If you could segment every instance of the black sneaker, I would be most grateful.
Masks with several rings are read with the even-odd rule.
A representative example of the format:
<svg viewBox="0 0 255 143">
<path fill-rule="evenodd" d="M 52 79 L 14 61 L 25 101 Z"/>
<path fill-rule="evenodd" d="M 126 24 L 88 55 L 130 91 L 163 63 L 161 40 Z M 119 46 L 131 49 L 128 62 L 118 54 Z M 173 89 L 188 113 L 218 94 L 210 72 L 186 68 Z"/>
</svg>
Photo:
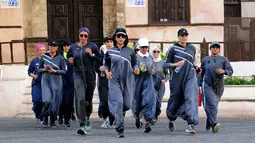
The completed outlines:
<svg viewBox="0 0 255 143">
<path fill-rule="evenodd" d="M 211 126 L 212 127 L 208 121 L 206 119 L 206 131 L 207 131 L 211 130 Z"/>
<path fill-rule="evenodd" d="M 124 130 L 119 130 L 118 133 L 117 138 L 124 138 Z"/>
<path fill-rule="evenodd" d="M 87 135 L 87 129 L 85 125 L 83 125 L 78 129 L 77 134 L 83 135 Z"/>
<path fill-rule="evenodd" d="M 216 133 L 220 130 L 221 126 L 219 123 L 217 123 L 213 125 L 212 130 L 213 133 Z"/>
<path fill-rule="evenodd" d="M 175 129 L 175 124 L 171 121 L 169 121 L 169 126 L 168 126 L 170 131 L 173 132 Z"/>
<path fill-rule="evenodd" d="M 70 127 L 70 125 L 69 121 L 65 121 L 65 125 L 66 127 Z"/>
<path fill-rule="evenodd" d="M 54 123 L 50 123 L 50 127 L 52 128 L 56 128 L 56 126 L 55 121 Z"/>
<path fill-rule="evenodd" d="M 136 124 L 137 129 L 142 128 L 143 123 L 139 120 L 141 119 L 136 119 L 135 126 Z"/>
<path fill-rule="evenodd" d="M 64 124 L 63 123 L 63 118 L 59 118 L 58 123 L 60 125 Z"/>
<path fill-rule="evenodd" d="M 158 117 L 155 117 L 151 122 L 151 125 L 155 125 L 156 121 L 157 123 Z"/>
<path fill-rule="evenodd" d="M 150 124 L 146 124 L 145 127 L 144 133 L 145 131 L 145 133 L 149 133 L 151 130 Z"/>
<path fill-rule="evenodd" d="M 43 121 L 42 125 L 44 126 L 42 127 L 48 127 L 48 118 L 44 118 Z"/>
<path fill-rule="evenodd" d="M 195 126 L 192 124 L 190 125 L 188 125 L 188 127 L 185 131 L 188 133 L 192 134 L 196 134 L 195 130 Z"/>
</svg>

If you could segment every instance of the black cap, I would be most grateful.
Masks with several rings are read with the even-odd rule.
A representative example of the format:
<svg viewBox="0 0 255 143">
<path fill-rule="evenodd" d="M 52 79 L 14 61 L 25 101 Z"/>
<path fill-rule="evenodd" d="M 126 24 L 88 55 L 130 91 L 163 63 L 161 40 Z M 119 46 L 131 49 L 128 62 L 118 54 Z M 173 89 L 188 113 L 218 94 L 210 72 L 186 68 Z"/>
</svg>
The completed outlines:
<svg viewBox="0 0 255 143">
<path fill-rule="evenodd" d="M 51 41 L 47 44 L 50 46 L 58 46 L 57 42 L 55 41 Z"/>
<path fill-rule="evenodd" d="M 109 41 L 107 40 L 112 40 L 113 42 L 113 38 L 110 36 L 108 36 L 104 38 L 104 42 Z"/>
<path fill-rule="evenodd" d="M 64 41 L 63 44 L 63 46 L 70 46 L 71 44 L 71 42 L 69 41 Z"/>
<path fill-rule="evenodd" d="M 186 29 L 182 28 L 178 31 L 178 36 L 183 35 L 189 35 L 188 31 Z"/>
<path fill-rule="evenodd" d="M 215 47 L 216 47 L 220 48 L 220 44 L 217 42 L 213 42 L 210 44 L 210 48 Z"/>
<path fill-rule="evenodd" d="M 116 36 L 118 34 L 122 34 L 127 35 L 126 32 L 127 31 L 123 28 L 117 28 L 115 32 Z"/>
</svg>

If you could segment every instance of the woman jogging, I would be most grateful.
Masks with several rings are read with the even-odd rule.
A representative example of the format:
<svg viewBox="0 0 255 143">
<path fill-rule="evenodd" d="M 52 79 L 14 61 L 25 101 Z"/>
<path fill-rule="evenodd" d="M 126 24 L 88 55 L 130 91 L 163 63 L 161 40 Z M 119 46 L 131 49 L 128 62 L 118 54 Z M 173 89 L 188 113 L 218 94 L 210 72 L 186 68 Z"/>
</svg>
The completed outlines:
<svg viewBox="0 0 255 143">
<path fill-rule="evenodd" d="M 135 52 L 131 48 L 127 47 L 128 41 L 128 36 L 125 29 L 121 28 L 117 28 L 113 37 L 114 43 L 114 47 L 107 51 L 105 59 L 105 69 L 106 75 L 109 80 L 109 93 L 108 102 L 110 111 L 115 118 L 116 122 L 116 131 L 118 132 L 118 136 L 116 136 L 120 138 L 124 137 L 124 112 L 129 110 L 132 105 L 132 98 L 134 94 L 135 86 L 133 71 L 134 72 L 139 75 L 139 70 L 136 64 L 136 57 Z"/>
<path fill-rule="evenodd" d="M 202 86 L 203 106 L 205 110 L 207 116 L 206 123 L 206 130 L 209 131 L 212 127 L 212 132 L 214 133 L 218 132 L 221 127 L 217 120 L 218 106 L 220 100 L 223 94 L 224 88 L 224 75 L 230 76 L 233 74 L 233 70 L 230 63 L 224 56 L 220 56 L 220 44 L 217 42 L 212 42 L 210 46 L 211 55 L 206 57 L 202 60 L 201 66 L 202 72 L 198 80 L 199 87 L 200 86 Z"/>
</svg>

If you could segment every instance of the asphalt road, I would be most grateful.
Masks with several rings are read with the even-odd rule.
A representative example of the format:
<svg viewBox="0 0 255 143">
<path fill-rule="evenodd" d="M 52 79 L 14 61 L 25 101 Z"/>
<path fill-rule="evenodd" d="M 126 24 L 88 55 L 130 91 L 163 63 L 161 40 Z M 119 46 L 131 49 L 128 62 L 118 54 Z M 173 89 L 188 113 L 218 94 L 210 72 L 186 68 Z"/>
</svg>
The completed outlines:
<svg viewBox="0 0 255 143">
<path fill-rule="evenodd" d="M 22 119 L 4 118 L 0 118 L 0 143 L 187 143 L 251 143 L 255 142 L 255 119 L 227 119 L 219 120 L 223 127 L 218 134 L 214 134 L 211 132 L 206 132 L 204 126 L 205 126 L 204 119 L 200 120 L 200 124 L 196 128 L 197 135 L 190 135 L 184 132 L 187 126 L 185 122 L 180 119 L 176 121 L 176 126 L 177 128 L 175 132 L 170 132 L 168 129 L 168 123 L 167 119 L 160 119 L 156 125 L 152 127 L 152 132 L 148 134 L 143 133 L 143 129 L 137 130 L 134 125 L 134 120 L 131 118 L 127 118 L 125 124 L 125 138 L 120 139 L 116 137 L 116 133 L 114 129 L 100 129 L 101 121 L 98 119 L 92 119 L 92 129 L 87 136 L 82 136 L 75 134 L 78 126 L 77 122 L 71 122 L 72 126 L 70 128 L 66 128 L 62 126 L 58 126 L 58 127 L 54 129 L 48 128 L 42 128 L 41 125 L 32 119 Z"/>
</svg>

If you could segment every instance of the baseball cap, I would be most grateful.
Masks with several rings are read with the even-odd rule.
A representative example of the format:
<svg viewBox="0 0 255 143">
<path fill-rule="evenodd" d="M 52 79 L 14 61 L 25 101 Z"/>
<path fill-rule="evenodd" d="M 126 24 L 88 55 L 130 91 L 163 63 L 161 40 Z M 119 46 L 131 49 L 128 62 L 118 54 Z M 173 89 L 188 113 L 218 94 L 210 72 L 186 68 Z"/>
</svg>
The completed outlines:
<svg viewBox="0 0 255 143">
<path fill-rule="evenodd" d="M 115 32 L 116 36 L 118 34 L 128 35 L 126 33 L 126 30 L 123 28 L 117 28 Z"/>
<path fill-rule="evenodd" d="M 145 46 L 149 46 L 149 42 L 147 38 L 143 38 L 139 39 L 138 43 L 139 41 L 139 46 L 141 47 Z"/>
<path fill-rule="evenodd" d="M 104 38 L 104 42 L 105 42 L 109 40 L 113 40 L 114 39 L 110 36 L 108 36 Z"/>
<path fill-rule="evenodd" d="M 219 47 L 220 49 L 220 43 L 216 42 L 213 42 L 210 44 L 210 48 L 215 47 Z"/>
<path fill-rule="evenodd" d="M 178 36 L 186 34 L 189 35 L 188 31 L 184 28 L 181 28 L 178 32 Z"/>
<path fill-rule="evenodd" d="M 47 44 L 50 46 L 58 46 L 57 42 L 55 41 L 51 41 Z"/>
</svg>

